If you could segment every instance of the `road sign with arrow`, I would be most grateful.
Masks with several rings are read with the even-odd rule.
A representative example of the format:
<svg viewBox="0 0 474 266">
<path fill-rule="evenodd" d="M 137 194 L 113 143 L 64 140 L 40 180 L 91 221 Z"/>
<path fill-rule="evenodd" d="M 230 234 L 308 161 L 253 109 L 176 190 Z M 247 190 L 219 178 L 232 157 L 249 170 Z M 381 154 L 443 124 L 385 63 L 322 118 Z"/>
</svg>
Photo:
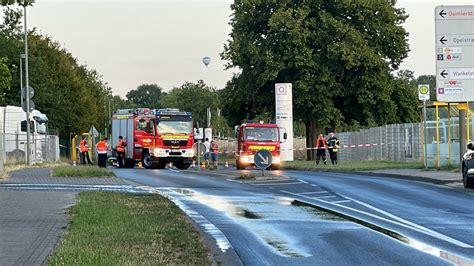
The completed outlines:
<svg viewBox="0 0 474 266">
<path fill-rule="evenodd" d="M 436 38 L 436 63 L 437 69 L 436 84 L 437 100 L 445 102 L 461 102 L 474 101 L 474 59 L 474 34 L 473 30 L 474 20 L 474 5 L 467 5 L 463 6 L 440 6 L 436 7 L 434 15 L 435 16 Z"/>
<path fill-rule="evenodd" d="M 265 169 L 269 167 L 272 163 L 272 155 L 270 151 L 266 150 L 258 150 L 254 157 L 254 162 L 257 167 L 261 169 Z"/>
</svg>

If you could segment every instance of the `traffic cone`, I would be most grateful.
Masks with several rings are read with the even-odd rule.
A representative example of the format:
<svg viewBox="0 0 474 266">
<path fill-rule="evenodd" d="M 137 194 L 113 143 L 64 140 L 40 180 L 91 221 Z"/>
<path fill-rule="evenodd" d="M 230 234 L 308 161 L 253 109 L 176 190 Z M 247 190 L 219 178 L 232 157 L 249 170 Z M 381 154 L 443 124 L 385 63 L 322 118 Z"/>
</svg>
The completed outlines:
<svg viewBox="0 0 474 266">
<path fill-rule="evenodd" d="M 229 166 L 228 161 L 225 162 L 225 167 L 226 169 L 230 167 Z"/>
<path fill-rule="evenodd" d="M 139 162 L 138 164 L 138 168 L 142 168 L 142 162 Z"/>
<path fill-rule="evenodd" d="M 76 161 L 73 161 L 73 166 L 76 166 Z"/>
<path fill-rule="evenodd" d="M 195 168 L 196 166 L 195 161 L 193 161 L 191 167 L 191 168 Z"/>
</svg>

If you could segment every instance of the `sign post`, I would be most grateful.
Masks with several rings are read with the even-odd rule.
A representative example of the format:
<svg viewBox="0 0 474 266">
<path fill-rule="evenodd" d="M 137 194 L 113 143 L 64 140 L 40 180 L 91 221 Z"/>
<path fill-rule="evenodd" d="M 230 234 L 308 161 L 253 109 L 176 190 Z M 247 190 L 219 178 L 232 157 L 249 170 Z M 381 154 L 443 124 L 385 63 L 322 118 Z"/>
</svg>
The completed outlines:
<svg viewBox="0 0 474 266">
<path fill-rule="evenodd" d="M 293 114 L 292 91 L 292 83 L 276 83 L 275 86 L 275 98 L 276 118 L 276 122 L 280 129 L 280 139 L 282 139 L 283 133 L 287 132 L 287 139 L 281 145 L 281 151 L 280 155 L 282 161 L 294 161 L 293 146 Z"/>
<path fill-rule="evenodd" d="M 271 166 L 272 162 L 272 155 L 270 151 L 266 150 L 258 150 L 254 156 L 254 162 L 257 168 L 261 169 L 262 171 L 262 176 L 264 176 L 264 170 L 270 166 Z"/>
<path fill-rule="evenodd" d="M 438 101 L 464 103 L 474 101 L 474 59 L 474 24 L 474 5 L 461 5 L 457 6 L 436 6 L 435 12 L 436 72 L 436 92 Z M 465 119 L 467 109 L 460 109 L 459 116 L 460 157 L 461 161 L 465 148 L 466 132 Z"/>
<path fill-rule="evenodd" d="M 422 85 L 418 85 L 418 94 L 419 100 L 423 100 L 423 127 L 424 157 L 424 164 L 425 168 L 428 168 L 427 147 L 427 133 L 426 122 L 427 118 L 426 111 L 426 101 L 430 99 L 430 95 L 429 84 L 420 84 Z"/>
</svg>

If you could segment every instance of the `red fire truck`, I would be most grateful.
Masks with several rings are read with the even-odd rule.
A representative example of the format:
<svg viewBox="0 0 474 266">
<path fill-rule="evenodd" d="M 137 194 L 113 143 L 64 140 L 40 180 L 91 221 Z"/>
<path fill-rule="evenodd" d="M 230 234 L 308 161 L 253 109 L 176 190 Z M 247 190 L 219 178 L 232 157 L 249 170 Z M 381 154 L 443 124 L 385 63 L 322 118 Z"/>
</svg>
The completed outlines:
<svg viewBox="0 0 474 266">
<path fill-rule="evenodd" d="M 281 141 L 280 134 L 281 129 L 275 124 L 266 124 L 262 123 L 245 123 L 239 126 L 236 126 L 235 130 L 237 143 L 236 148 L 236 165 L 238 170 L 241 170 L 248 166 L 254 165 L 254 155 L 259 150 L 267 150 L 271 151 L 273 158 L 270 169 L 274 170 L 278 170 L 281 161 L 280 158 L 280 145 Z M 283 135 L 283 139 L 286 140 L 287 136 L 286 131 Z"/>
<path fill-rule="evenodd" d="M 125 167 L 134 167 L 136 163 L 141 161 L 145 168 L 152 168 L 161 169 L 165 168 L 167 163 L 171 162 L 179 169 L 188 169 L 192 163 L 194 153 L 193 149 L 194 139 L 193 121 L 191 112 L 182 112 L 177 109 L 166 109 L 152 110 L 144 108 L 138 109 L 127 109 L 117 110 L 112 117 L 112 145 L 117 145 L 119 135 L 123 137 L 127 144 L 125 158 Z"/>
</svg>

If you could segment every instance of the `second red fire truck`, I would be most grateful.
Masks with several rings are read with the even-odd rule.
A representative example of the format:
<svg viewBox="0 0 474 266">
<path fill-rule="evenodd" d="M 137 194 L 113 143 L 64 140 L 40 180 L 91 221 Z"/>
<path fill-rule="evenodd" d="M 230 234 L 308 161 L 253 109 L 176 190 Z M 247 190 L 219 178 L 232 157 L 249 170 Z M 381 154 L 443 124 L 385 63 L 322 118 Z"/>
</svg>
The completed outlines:
<svg viewBox="0 0 474 266">
<path fill-rule="evenodd" d="M 145 168 L 151 168 L 162 169 L 166 167 L 166 164 L 172 162 L 178 169 L 186 169 L 190 167 L 192 163 L 194 155 L 193 147 L 194 141 L 193 119 L 191 112 L 183 112 L 176 109 L 166 109 L 152 110 L 145 108 L 137 109 L 123 109 L 115 111 L 112 117 L 112 144 L 116 145 L 119 136 L 123 136 L 127 144 L 126 149 L 126 154 L 125 167 L 133 168 L 137 162 L 141 162 Z"/>
<path fill-rule="evenodd" d="M 269 150 L 272 154 L 273 158 L 270 168 L 276 171 L 279 167 L 281 162 L 280 153 L 280 143 L 282 142 L 280 137 L 281 129 L 275 124 L 266 124 L 262 123 L 245 123 L 239 126 L 236 126 L 236 142 L 237 140 L 236 149 L 236 165 L 238 170 L 245 169 L 245 167 L 254 165 L 254 156 L 257 151 L 262 150 Z M 286 140 L 287 136 L 286 132 L 282 134 L 284 140 Z"/>
</svg>

